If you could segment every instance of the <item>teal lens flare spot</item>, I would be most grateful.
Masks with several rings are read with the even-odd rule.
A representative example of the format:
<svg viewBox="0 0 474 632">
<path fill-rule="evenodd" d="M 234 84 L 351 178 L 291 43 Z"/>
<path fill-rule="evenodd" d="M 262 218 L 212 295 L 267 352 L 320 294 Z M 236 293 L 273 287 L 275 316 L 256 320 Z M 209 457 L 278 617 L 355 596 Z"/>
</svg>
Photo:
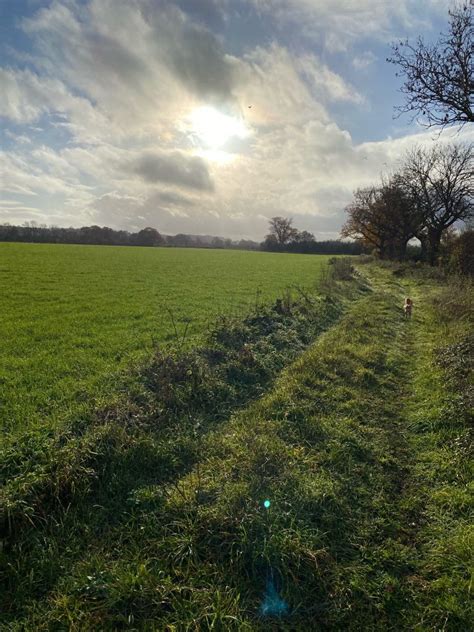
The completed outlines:
<svg viewBox="0 0 474 632">
<path fill-rule="evenodd" d="M 263 504 L 266 509 L 268 509 L 269 508 L 271 504 L 270 500 L 265 500 Z"/>
</svg>

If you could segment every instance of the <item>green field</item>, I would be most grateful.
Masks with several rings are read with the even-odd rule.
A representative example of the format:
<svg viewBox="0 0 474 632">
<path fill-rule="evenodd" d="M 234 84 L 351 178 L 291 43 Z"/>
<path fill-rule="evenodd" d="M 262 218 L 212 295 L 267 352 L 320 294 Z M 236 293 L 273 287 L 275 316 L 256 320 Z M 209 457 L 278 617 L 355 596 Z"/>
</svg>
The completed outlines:
<svg viewBox="0 0 474 632">
<path fill-rule="evenodd" d="M 285 310 L 263 309 L 214 331 L 204 347 L 155 356 L 143 369 L 141 397 L 130 394 L 115 415 L 92 416 L 82 427 L 22 436 L 0 455 L 5 486 L 0 489 L 0 584 L 0 628 L 14 632 L 50 630 L 219 631 L 253 632 L 368 631 L 466 632 L 474 619 L 472 595 L 473 543 L 472 428 L 473 284 L 409 264 L 364 265 L 339 258 L 314 292 Z M 404 319 L 402 307 L 405 296 L 413 297 L 415 308 L 411 320 Z"/>
<path fill-rule="evenodd" d="M 77 415 L 100 403 L 115 386 L 117 372 L 146 355 L 158 343 L 165 343 L 176 339 L 172 313 L 179 336 L 183 334 L 189 320 L 187 341 L 196 341 L 208 323 L 220 313 L 243 313 L 258 303 L 273 300 L 289 286 L 312 287 L 328 257 L 320 256 L 213 250 L 26 244 L 4 244 L 0 246 L 0 294 L 2 298 L 0 318 L 0 419 L 2 427 L 9 432 L 41 425 L 51 426 L 72 413 Z"/>
</svg>

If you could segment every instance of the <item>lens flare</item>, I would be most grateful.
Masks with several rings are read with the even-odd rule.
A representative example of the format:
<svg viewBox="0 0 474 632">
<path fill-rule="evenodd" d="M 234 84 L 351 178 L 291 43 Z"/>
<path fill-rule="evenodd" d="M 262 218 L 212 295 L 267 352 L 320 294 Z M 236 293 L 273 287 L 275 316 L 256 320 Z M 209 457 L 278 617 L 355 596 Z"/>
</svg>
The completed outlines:
<svg viewBox="0 0 474 632">
<path fill-rule="evenodd" d="M 269 508 L 271 504 L 270 499 L 269 501 L 268 499 L 263 502 L 263 506 L 267 509 Z"/>
<path fill-rule="evenodd" d="M 275 585 L 274 581 L 271 578 L 267 580 L 266 589 L 263 601 L 260 607 L 260 612 L 262 616 L 282 617 L 289 613 L 289 607 L 285 600 L 281 598 Z"/>
</svg>

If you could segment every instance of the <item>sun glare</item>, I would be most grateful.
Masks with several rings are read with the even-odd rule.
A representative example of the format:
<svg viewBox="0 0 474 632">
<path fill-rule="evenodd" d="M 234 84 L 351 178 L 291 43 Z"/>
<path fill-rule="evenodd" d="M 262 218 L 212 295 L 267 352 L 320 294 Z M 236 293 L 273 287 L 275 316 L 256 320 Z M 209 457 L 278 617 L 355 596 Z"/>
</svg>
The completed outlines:
<svg viewBox="0 0 474 632">
<path fill-rule="evenodd" d="M 233 162 L 238 156 L 238 154 L 224 151 L 217 149 L 200 149 L 192 153 L 197 156 L 201 157 L 207 161 L 217 163 L 221 165 L 229 164 Z"/>
<path fill-rule="evenodd" d="M 214 108 L 207 106 L 202 106 L 193 111 L 190 117 L 193 131 L 203 144 L 211 149 L 217 149 L 223 146 L 231 137 L 244 138 L 249 135 L 249 130 L 241 119 L 223 114 Z"/>
</svg>

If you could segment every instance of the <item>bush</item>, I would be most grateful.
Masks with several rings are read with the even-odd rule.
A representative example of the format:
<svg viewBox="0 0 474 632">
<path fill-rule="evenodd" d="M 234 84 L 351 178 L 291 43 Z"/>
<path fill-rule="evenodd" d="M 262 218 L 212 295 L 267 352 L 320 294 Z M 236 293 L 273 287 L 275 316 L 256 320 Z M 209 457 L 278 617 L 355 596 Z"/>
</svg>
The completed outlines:
<svg viewBox="0 0 474 632">
<path fill-rule="evenodd" d="M 340 280 L 347 281 L 352 280 L 354 273 L 354 268 L 349 258 L 338 258 L 334 257 L 328 260 L 331 267 L 331 274 L 335 280 Z"/>
<path fill-rule="evenodd" d="M 437 350 L 437 363 L 444 369 L 446 382 L 450 388 L 461 396 L 463 401 L 465 412 L 474 405 L 474 388 L 472 384 L 472 377 L 474 366 L 474 334 L 469 334 L 455 343 L 441 348 Z"/>
<path fill-rule="evenodd" d="M 376 259 L 376 257 L 372 255 L 367 255 L 363 254 L 358 257 L 357 262 L 359 264 L 366 264 L 373 263 Z"/>
<path fill-rule="evenodd" d="M 440 292 L 438 292 L 432 300 L 433 306 L 441 323 L 448 325 L 456 321 L 472 322 L 474 313 L 473 308 L 473 302 L 474 290 L 473 283 L 468 279 L 453 278 L 450 284 L 445 286 Z"/>
<path fill-rule="evenodd" d="M 460 234 L 450 245 L 448 251 L 443 259 L 442 263 L 450 273 L 474 277 L 474 230 L 470 229 Z"/>
</svg>

